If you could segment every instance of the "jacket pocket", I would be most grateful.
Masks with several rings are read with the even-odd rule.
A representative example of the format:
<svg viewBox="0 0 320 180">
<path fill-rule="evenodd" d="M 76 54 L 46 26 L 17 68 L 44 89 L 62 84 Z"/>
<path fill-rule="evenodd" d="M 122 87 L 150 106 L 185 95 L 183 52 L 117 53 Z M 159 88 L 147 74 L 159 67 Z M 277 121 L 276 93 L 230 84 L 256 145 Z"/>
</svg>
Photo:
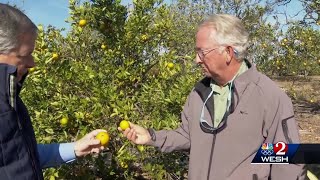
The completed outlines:
<svg viewBox="0 0 320 180">
<path fill-rule="evenodd" d="M 262 178 L 261 176 L 259 179 L 258 174 L 253 174 L 252 176 L 252 180 L 269 180 L 268 176 Z"/>
<path fill-rule="evenodd" d="M 9 111 L 4 113 L 0 114 L 0 160 L 0 166 L 4 166 L 14 161 L 18 160 L 22 156 L 18 153 L 21 149 L 21 146 L 23 146 L 22 135 L 20 131 L 19 132 L 18 120 L 16 112 L 12 110 Z"/>
<path fill-rule="evenodd" d="M 13 138 L 15 134 L 19 129 L 18 122 L 18 117 L 15 111 L 11 110 L 10 111 L 3 113 L 0 114 L 0 139 L 1 143 L 5 143 Z"/>
<path fill-rule="evenodd" d="M 9 105 L 5 103 L 2 103 L 1 101 L 1 97 L 0 99 L 0 117 L 3 113 L 4 114 L 10 111 L 11 111 L 12 107 Z"/>
<path fill-rule="evenodd" d="M 251 179 L 255 180 L 258 180 L 258 175 L 257 174 L 253 174 L 253 178 Z"/>
<path fill-rule="evenodd" d="M 293 142 L 290 136 L 289 137 L 289 132 L 288 121 L 291 120 L 293 120 L 291 119 L 295 117 L 293 116 L 290 117 L 285 119 L 281 121 L 281 123 L 283 131 L 285 138 L 288 143 L 293 143 Z"/>
</svg>

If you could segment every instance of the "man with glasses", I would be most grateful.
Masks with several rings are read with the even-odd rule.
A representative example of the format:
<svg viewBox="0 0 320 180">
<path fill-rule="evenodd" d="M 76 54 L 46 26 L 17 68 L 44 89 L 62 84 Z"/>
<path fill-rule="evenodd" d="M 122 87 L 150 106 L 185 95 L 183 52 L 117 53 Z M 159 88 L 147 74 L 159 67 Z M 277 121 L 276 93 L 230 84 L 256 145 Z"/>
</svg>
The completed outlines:
<svg viewBox="0 0 320 180">
<path fill-rule="evenodd" d="M 157 147 L 164 152 L 189 149 L 190 153 L 188 177 L 192 180 L 198 180 L 251 179 L 255 180 L 262 179 L 296 179 L 305 179 L 304 165 L 256 165 L 251 163 L 257 151 L 263 143 L 274 143 L 281 141 L 288 143 L 299 143 L 299 137 L 296 123 L 294 117 L 293 107 L 290 99 L 274 82 L 264 75 L 257 71 L 255 66 L 246 59 L 249 35 L 240 20 L 234 16 L 223 14 L 216 14 L 201 23 L 196 34 L 196 63 L 200 65 L 206 77 L 196 84 L 189 96 L 181 114 L 182 123 L 179 128 L 172 130 L 164 130 L 156 131 L 144 128 L 132 123 L 123 133 L 128 139 L 137 144 L 144 144 Z"/>
</svg>

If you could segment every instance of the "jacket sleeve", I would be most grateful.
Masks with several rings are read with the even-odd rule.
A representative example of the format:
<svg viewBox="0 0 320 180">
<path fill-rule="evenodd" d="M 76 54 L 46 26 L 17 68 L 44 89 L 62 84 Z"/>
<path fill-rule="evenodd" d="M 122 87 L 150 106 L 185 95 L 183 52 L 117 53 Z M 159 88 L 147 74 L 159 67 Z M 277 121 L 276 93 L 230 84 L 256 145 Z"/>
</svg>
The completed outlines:
<svg viewBox="0 0 320 180">
<path fill-rule="evenodd" d="M 190 98 L 188 98 L 186 103 L 185 104 L 181 113 L 181 119 L 182 121 L 178 128 L 174 130 L 164 130 L 156 131 L 155 133 L 156 137 L 156 141 L 151 141 L 146 144 L 149 145 L 154 146 L 158 148 L 159 148 L 160 151 L 165 152 L 171 152 L 175 150 L 185 150 L 190 148 L 190 141 L 189 132 L 188 119 L 190 116 L 188 115 L 189 109 L 189 102 Z"/>
<path fill-rule="evenodd" d="M 64 143 L 60 144 L 38 144 L 37 146 L 39 157 L 40 165 L 42 169 L 52 167 L 58 166 L 62 164 L 71 162 L 75 160 L 76 158 L 74 151 L 74 143 Z"/>
<path fill-rule="evenodd" d="M 289 97 L 284 95 L 280 99 L 277 107 L 276 114 L 274 118 L 273 122 L 269 130 L 266 140 L 268 142 L 276 143 L 280 141 L 287 143 L 292 143 L 296 144 L 300 143 L 298 130 L 296 122 L 294 116 L 293 106 L 291 101 Z M 304 180 L 306 175 L 306 166 L 302 164 L 294 164 L 284 165 L 278 164 L 280 165 L 272 164 L 270 171 L 270 178 L 273 180 L 294 179 L 295 180 Z"/>
</svg>

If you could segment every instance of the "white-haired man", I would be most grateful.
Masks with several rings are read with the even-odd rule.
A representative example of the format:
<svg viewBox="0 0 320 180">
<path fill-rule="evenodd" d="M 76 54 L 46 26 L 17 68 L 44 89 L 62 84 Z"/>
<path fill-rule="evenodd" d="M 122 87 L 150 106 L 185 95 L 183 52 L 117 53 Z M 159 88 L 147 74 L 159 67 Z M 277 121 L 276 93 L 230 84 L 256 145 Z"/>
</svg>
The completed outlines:
<svg viewBox="0 0 320 180">
<path fill-rule="evenodd" d="M 155 131 L 151 129 L 146 129 L 132 123 L 128 129 L 123 132 L 127 138 L 137 144 L 144 144 L 158 147 L 161 151 L 168 152 L 185 149 L 190 150 L 188 178 L 194 180 L 254 179 L 252 180 L 265 179 L 279 180 L 288 179 L 297 179 L 301 180 L 305 178 L 304 165 L 256 165 L 251 163 L 257 151 L 264 142 L 274 143 L 280 141 L 288 143 L 299 143 L 299 139 L 297 127 L 294 117 L 293 107 L 290 99 L 274 82 L 264 75 L 257 71 L 255 67 L 246 57 L 249 36 L 240 19 L 234 16 L 223 14 L 218 14 L 210 17 L 201 23 L 196 34 L 196 63 L 200 65 L 205 75 L 204 79 L 197 83 L 189 95 L 181 114 L 182 124 L 176 129 Z"/>
</svg>

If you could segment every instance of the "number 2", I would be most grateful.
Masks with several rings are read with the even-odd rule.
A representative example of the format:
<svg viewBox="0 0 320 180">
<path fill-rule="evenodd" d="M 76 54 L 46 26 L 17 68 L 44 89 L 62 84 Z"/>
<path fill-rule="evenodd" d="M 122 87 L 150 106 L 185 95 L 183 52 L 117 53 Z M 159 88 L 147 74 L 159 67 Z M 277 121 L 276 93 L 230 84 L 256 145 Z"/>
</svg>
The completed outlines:
<svg viewBox="0 0 320 180">
<path fill-rule="evenodd" d="M 278 147 L 281 145 L 280 150 L 276 152 L 276 155 L 285 155 L 285 151 L 284 151 L 286 147 L 286 144 L 283 142 L 277 142 L 275 146 Z"/>
</svg>

